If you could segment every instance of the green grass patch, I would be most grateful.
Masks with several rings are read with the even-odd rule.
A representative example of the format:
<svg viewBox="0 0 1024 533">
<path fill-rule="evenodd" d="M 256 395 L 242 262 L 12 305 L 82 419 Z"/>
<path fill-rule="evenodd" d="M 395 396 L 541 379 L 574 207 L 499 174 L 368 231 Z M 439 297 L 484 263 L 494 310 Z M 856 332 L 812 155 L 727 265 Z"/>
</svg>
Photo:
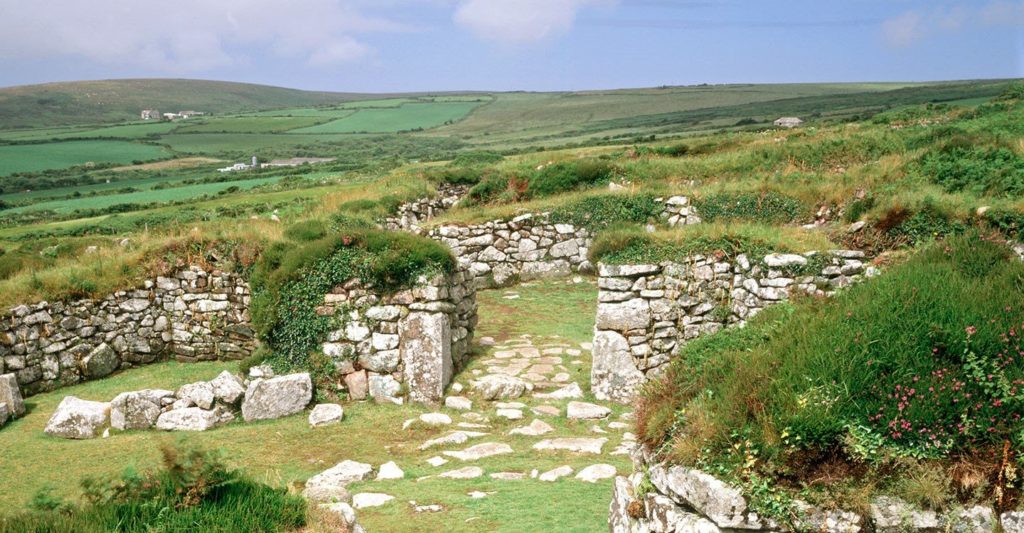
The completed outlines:
<svg viewBox="0 0 1024 533">
<path fill-rule="evenodd" d="M 363 107 L 350 116 L 319 125 L 293 130 L 296 134 L 349 133 L 385 133 L 428 129 L 459 120 L 480 104 L 475 102 L 441 102 L 439 103 L 405 103 L 395 108 L 379 108 Z"/>
<path fill-rule="evenodd" d="M 86 141 L 73 141 L 38 144 L 9 145 L 0 146 L 0 175 L 65 168 L 79 165 L 108 163 L 125 164 L 135 161 L 147 161 L 165 158 L 170 155 L 160 146 L 122 141 L 110 141 L 88 140 Z"/>
</svg>

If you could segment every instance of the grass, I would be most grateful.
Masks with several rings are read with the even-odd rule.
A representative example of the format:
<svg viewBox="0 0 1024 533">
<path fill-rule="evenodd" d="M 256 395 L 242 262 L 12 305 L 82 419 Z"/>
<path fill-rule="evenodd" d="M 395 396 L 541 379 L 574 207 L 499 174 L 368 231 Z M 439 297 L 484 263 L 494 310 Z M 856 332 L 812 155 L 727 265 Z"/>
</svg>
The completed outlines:
<svg viewBox="0 0 1024 533">
<path fill-rule="evenodd" d="M 107 378 L 27 398 L 29 414 L 0 430 L 0 449 L 5 450 L 4 490 L 0 495 L 0 507 L 15 509 L 23 507 L 37 490 L 48 484 L 56 488 L 55 496 L 74 497 L 76 484 L 85 477 L 115 474 L 128 466 L 147 471 L 159 465 L 158 445 L 179 442 L 205 449 L 223 449 L 229 464 L 252 480 L 276 487 L 295 487 L 309 477 L 347 458 L 378 466 L 394 459 L 406 473 L 405 482 L 367 482 L 352 486 L 353 491 L 385 492 L 396 496 L 396 501 L 383 507 L 359 511 L 359 520 L 370 530 L 393 530 L 399 522 L 403 531 L 478 531 L 482 529 L 505 531 L 593 531 L 604 527 L 611 480 L 591 484 L 568 478 L 552 484 L 531 480 L 498 482 L 486 477 L 468 481 L 414 480 L 462 466 L 455 461 L 436 469 L 423 462 L 441 451 L 415 449 L 424 441 L 441 435 L 445 430 L 422 428 L 399 431 L 404 420 L 427 411 L 423 406 L 383 406 L 366 403 L 348 403 L 343 424 L 310 430 L 304 415 L 251 424 L 235 423 L 204 433 L 174 435 L 155 431 L 119 432 L 104 440 L 68 441 L 47 437 L 41 430 L 64 395 L 107 401 L 121 391 L 149 388 L 173 389 L 182 384 L 213 377 L 223 369 L 234 369 L 236 364 L 218 363 L 181 364 L 172 362 L 141 367 Z M 530 283 L 516 289 L 520 300 L 504 300 L 504 291 L 482 291 L 479 296 L 481 322 L 476 335 L 503 339 L 531 333 L 540 343 L 543 335 L 559 335 L 564 343 L 589 342 L 597 296 L 592 282 L 573 284 L 562 282 Z M 595 458 L 558 453 L 535 453 L 529 448 L 536 439 L 504 436 L 508 429 L 524 424 L 492 418 L 493 434 L 511 445 L 516 453 L 477 461 L 488 472 L 546 470 L 568 463 L 577 470 L 596 461 L 612 464 L 621 472 L 629 471 L 629 460 L 624 456 Z M 557 429 L 553 436 L 589 433 L 592 423 L 572 422 L 560 417 L 546 419 Z M 446 510 L 437 514 L 412 512 L 406 501 L 442 504 Z M 485 348 L 455 380 L 464 384 L 493 348 Z M 472 490 L 497 491 L 483 500 L 471 499 L 465 494 Z M 579 310 L 562 328 L 558 324 L 569 306 Z M 574 378 L 584 386 L 589 371 L 583 367 Z M 514 302 L 519 321 L 508 317 L 508 304 Z M 606 449 L 620 444 L 613 431 Z M 546 509 L 542 512 L 524 513 L 525 509 Z M 617 405 L 613 418 L 625 409 Z"/>
<path fill-rule="evenodd" d="M 165 158 L 169 156 L 163 147 L 153 145 L 120 141 L 100 141 L 89 140 L 39 144 L 0 145 L 0 175 L 5 175 L 22 172 L 31 172 L 94 163 L 128 163 L 138 160 L 151 160 Z"/>
<path fill-rule="evenodd" d="M 307 127 L 323 122 L 325 118 L 313 117 L 266 117 L 262 116 L 258 117 L 237 116 L 233 117 L 217 117 L 205 119 L 191 119 L 185 123 L 179 124 L 176 133 L 275 133 Z"/>
<path fill-rule="evenodd" d="M 352 133 L 385 133 L 435 128 L 449 122 L 458 121 L 480 104 L 473 102 L 446 102 L 432 103 L 404 103 L 400 106 L 379 108 L 373 107 L 361 107 L 352 115 L 320 125 L 297 129 L 292 132 L 297 134 Z"/>
</svg>

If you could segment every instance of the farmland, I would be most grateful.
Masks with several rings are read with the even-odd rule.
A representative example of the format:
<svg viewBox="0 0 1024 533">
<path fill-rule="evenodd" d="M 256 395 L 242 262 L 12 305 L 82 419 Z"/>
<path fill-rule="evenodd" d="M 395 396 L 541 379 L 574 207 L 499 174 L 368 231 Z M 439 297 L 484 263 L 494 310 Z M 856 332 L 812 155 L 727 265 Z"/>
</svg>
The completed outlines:
<svg viewBox="0 0 1024 533">
<path fill-rule="evenodd" d="M 63 168 L 91 163 L 112 163 L 123 164 L 135 161 L 145 161 L 166 158 L 171 155 L 161 146 L 114 140 L 106 141 L 84 140 L 38 144 L 0 145 L 0 175 L 22 172 L 31 172 Z"/>
<path fill-rule="evenodd" d="M 474 102 L 443 102 L 420 103 L 404 103 L 396 107 L 372 108 L 368 107 L 359 109 L 352 115 L 323 124 L 295 130 L 291 133 L 381 133 L 428 129 L 459 120 L 479 105 Z"/>
</svg>

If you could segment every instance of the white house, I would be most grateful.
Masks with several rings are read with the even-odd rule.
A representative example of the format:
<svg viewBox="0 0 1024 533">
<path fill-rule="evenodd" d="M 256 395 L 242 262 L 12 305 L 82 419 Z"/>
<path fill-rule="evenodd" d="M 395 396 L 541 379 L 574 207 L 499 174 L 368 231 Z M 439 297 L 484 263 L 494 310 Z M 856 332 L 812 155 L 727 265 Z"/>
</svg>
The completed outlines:
<svg viewBox="0 0 1024 533">
<path fill-rule="evenodd" d="M 788 128 L 793 128 L 802 125 L 803 123 L 802 119 L 795 117 L 783 117 L 776 120 L 773 125 Z"/>
<path fill-rule="evenodd" d="M 158 110 L 152 109 L 146 109 L 141 111 L 141 120 L 158 120 L 161 118 L 161 114 Z"/>
</svg>

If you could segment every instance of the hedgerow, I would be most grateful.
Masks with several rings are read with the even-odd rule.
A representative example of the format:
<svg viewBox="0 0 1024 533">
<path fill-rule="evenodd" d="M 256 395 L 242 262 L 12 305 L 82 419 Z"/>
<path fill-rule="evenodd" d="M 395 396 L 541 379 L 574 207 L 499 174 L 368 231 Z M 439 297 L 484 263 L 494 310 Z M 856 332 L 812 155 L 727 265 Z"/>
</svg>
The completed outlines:
<svg viewBox="0 0 1024 533">
<path fill-rule="evenodd" d="M 316 311 L 323 303 L 324 295 L 338 285 L 356 277 L 381 292 L 391 292 L 414 285 L 419 276 L 439 272 L 451 272 L 455 266 L 455 260 L 444 246 L 431 240 L 405 233 L 355 227 L 344 227 L 314 240 L 277 242 L 268 248 L 256 264 L 250 280 L 253 296 L 250 310 L 254 326 L 260 338 L 270 349 L 274 360 L 288 367 L 310 368 L 310 354 L 315 353 L 335 323 L 335 317 L 320 316 Z"/>
</svg>

